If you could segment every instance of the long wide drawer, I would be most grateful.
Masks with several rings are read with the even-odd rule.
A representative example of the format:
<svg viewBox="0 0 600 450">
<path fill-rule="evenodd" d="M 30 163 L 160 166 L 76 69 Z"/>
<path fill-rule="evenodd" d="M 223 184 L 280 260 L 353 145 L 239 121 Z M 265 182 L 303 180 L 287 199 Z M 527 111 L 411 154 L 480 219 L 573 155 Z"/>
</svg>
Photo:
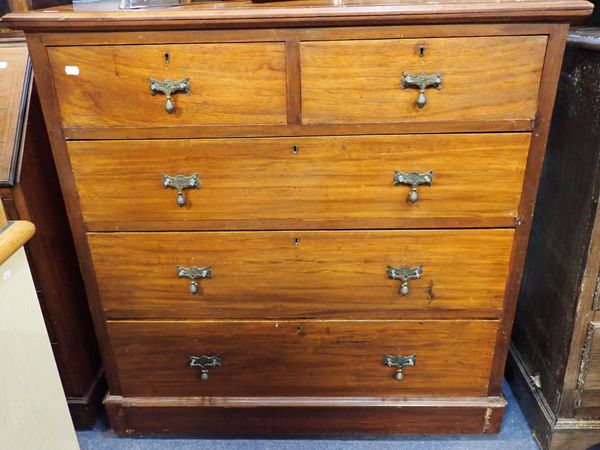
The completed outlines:
<svg viewBox="0 0 600 450">
<path fill-rule="evenodd" d="M 64 127 L 159 127 L 201 125 L 287 124 L 286 99 L 285 44 L 280 42 L 270 43 L 244 43 L 94 46 L 52 47 L 47 49 Z M 168 111 L 168 94 L 172 111 Z M 153 87 L 151 78 L 157 82 Z"/>
<path fill-rule="evenodd" d="M 509 229 L 494 230 L 368 231 L 324 232 L 320 231 L 232 232 L 89 233 L 88 237 L 103 305 L 108 317 L 115 318 L 329 318 L 340 317 L 358 319 L 368 318 L 441 317 L 498 317 L 502 307 L 514 231 Z"/>
<path fill-rule="evenodd" d="M 301 43 L 302 89 L 302 117 L 304 123 L 360 123 L 534 119 L 547 41 L 547 36 L 498 36 L 489 37 L 359 40 Z"/>
<path fill-rule="evenodd" d="M 174 230 L 203 229 L 360 228 L 513 226 L 520 200 L 530 139 L 529 133 L 513 134 L 425 135 L 303 138 L 128 141 L 80 141 L 67 143 L 69 150 L 84 220 L 90 230 Z M 180 197 L 174 178 L 177 174 L 197 178 L 182 180 Z M 166 189 L 163 174 L 170 177 L 171 185 Z"/>
<path fill-rule="evenodd" d="M 486 396 L 498 321 L 380 321 L 376 322 L 328 321 L 279 321 L 161 322 L 109 321 L 108 327 L 124 396 L 356 396 L 376 397 L 431 396 Z M 383 359 L 387 356 L 393 357 L 387 366 Z"/>
</svg>

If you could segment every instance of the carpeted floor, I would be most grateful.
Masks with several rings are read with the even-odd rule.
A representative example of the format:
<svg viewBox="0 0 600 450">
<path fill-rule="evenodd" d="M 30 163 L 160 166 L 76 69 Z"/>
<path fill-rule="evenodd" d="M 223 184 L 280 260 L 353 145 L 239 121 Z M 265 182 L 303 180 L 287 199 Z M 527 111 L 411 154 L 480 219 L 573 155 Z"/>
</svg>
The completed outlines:
<svg viewBox="0 0 600 450">
<path fill-rule="evenodd" d="M 107 428 L 105 421 L 99 421 L 94 430 L 77 432 L 81 450 L 229 450 L 238 449 L 251 450 L 255 449 L 274 450 L 331 450 L 335 449 L 354 450 L 397 449 L 436 450 L 456 449 L 465 450 L 486 450 L 491 449 L 514 450 L 534 450 L 538 449 L 522 413 L 507 384 L 504 382 L 504 391 L 508 401 L 508 407 L 505 414 L 502 432 L 498 435 L 448 436 L 430 436 L 424 435 L 398 436 L 379 438 L 317 439 L 291 440 L 281 439 L 261 440 L 238 439 L 132 438 L 119 438 Z"/>
</svg>

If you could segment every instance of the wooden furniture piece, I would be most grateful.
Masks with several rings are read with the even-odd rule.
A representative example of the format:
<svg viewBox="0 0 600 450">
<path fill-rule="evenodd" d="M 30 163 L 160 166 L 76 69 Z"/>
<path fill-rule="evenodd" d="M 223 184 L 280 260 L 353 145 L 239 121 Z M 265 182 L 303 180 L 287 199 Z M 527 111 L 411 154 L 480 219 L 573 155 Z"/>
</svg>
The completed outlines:
<svg viewBox="0 0 600 450">
<path fill-rule="evenodd" d="M 112 4 L 97 4 L 92 12 L 60 6 L 51 12 L 10 14 L 8 25 L 26 32 L 47 123 L 109 381 L 110 394 L 105 401 L 112 427 L 120 434 L 161 433 L 223 435 L 297 435 L 367 433 L 490 433 L 499 431 L 505 402 L 501 395 L 501 381 L 568 22 L 589 15 L 592 5 L 584 1 L 423 2 L 308 1 L 255 5 L 245 1 L 189 5 L 171 9 L 119 13 Z"/>
<path fill-rule="evenodd" d="M 29 77 L 27 47 L 23 38 L 0 41 L 0 74 L 0 87 L 4 100 L 0 102 L 0 120 L 4 134 L 0 136 L 0 200 L 11 220 L 27 220 L 36 224 L 38 232 L 25 246 L 55 357 L 76 428 L 92 428 L 99 414 L 102 398 L 106 392 L 106 385 L 86 297 L 55 167 L 52 156 L 37 92 Z"/>
<path fill-rule="evenodd" d="M 0 185 L 14 185 L 20 163 L 25 134 L 23 127 L 27 114 L 31 87 L 31 70 L 29 63 L 28 51 L 24 39 L 6 39 L 0 41 L 0 86 L 0 91 L 3 97 L 0 103 L 0 121 L 3 125 L 0 135 Z"/>
<path fill-rule="evenodd" d="M 2 359 L 0 366 L 0 396 L 2 403 L 0 410 L 0 448 L 13 449 L 29 449 L 52 448 L 68 450 L 79 448 L 67 406 L 47 333 L 23 246 L 34 233 L 34 225 L 26 220 L 7 223 L 4 211 L 0 205 L 0 352 Z"/>
<path fill-rule="evenodd" d="M 600 80 L 600 31 L 596 29 L 581 29 L 570 33 L 552 125 L 547 154 L 542 176 L 514 329 L 508 375 L 535 433 L 536 438 L 543 448 L 572 450 L 585 449 L 600 442 L 600 212 L 597 207 L 600 193 L 600 98 L 598 87 Z"/>
</svg>

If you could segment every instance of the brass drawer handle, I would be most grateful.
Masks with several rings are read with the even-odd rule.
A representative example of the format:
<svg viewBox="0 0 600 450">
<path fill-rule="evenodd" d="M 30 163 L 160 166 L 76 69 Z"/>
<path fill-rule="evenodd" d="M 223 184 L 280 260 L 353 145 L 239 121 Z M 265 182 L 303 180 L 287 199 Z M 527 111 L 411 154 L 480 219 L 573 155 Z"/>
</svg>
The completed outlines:
<svg viewBox="0 0 600 450">
<path fill-rule="evenodd" d="M 409 293 L 409 288 L 408 281 L 415 279 L 421 279 L 423 272 L 423 266 L 422 265 L 415 267 L 410 267 L 396 268 L 388 266 L 387 272 L 388 278 L 402 281 L 401 291 L 400 291 L 403 296 L 407 296 Z"/>
<path fill-rule="evenodd" d="M 395 171 L 394 178 L 394 185 L 408 185 L 413 186 L 407 197 L 407 201 L 413 204 L 417 202 L 419 198 L 417 187 L 420 185 L 426 185 L 431 186 L 433 177 L 433 172 L 431 171 L 424 173 L 420 174 L 416 173 L 406 173 L 399 171 Z"/>
<path fill-rule="evenodd" d="M 182 266 L 177 266 L 177 273 L 179 278 L 186 278 L 191 280 L 190 289 L 189 287 L 190 293 L 195 295 L 198 291 L 198 286 L 197 279 L 212 279 L 212 270 L 211 266 L 201 267 L 191 267 L 187 268 Z"/>
<path fill-rule="evenodd" d="M 166 97 L 165 109 L 167 113 L 173 113 L 175 110 L 175 105 L 170 97 L 177 92 L 182 92 L 190 96 L 190 84 L 189 77 L 180 81 L 174 81 L 170 80 L 160 81 L 150 78 L 150 87 L 151 95 L 154 96 L 160 93 L 164 94 Z"/>
<path fill-rule="evenodd" d="M 419 73 L 415 75 L 411 75 L 405 72 L 402 75 L 402 90 L 410 87 L 419 89 L 419 94 L 416 101 L 417 106 L 421 109 L 427 104 L 427 99 L 425 93 L 425 89 L 432 87 L 441 90 L 442 86 L 443 74 L 439 73 L 433 74 L 429 74 Z"/>
<path fill-rule="evenodd" d="M 403 372 L 403 368 L 407 366 L 415 366 L 416 362 L 416 355 L 402 356 L 404 355 L 391 356 L 393 355 L 385 355 L 383 362 L 385 366 L 392 367 L 396 367 L 394 378 L 399 381 L 403 380 L 404 376 Z"/>
<path fill-rule="evenodd" d="M 180 175 L 172 176 L 167 175 L 163 173 L 162 176 L 163 184 L 164 188 L 171 188 L 176 189 L 178 195 L 176 201 L 178 206 L 182 207 L 186 204 L 186 200 L 183 194 L 183 190 L 189 188 L 200 188 L 200 177 L 198 173 L 195 173 L 189 176 Z"/>
<path fill-rule="evenodd" d="M 221 361 L 220 357 L 215 355 L 216 356 L 188 356 L 189 360 L 189 367 L 194 368 L 200 368 L 200 376 L 201 380 L 206 381 L 208 378 L 208 368 L 221 366 Z"/>
</svg>

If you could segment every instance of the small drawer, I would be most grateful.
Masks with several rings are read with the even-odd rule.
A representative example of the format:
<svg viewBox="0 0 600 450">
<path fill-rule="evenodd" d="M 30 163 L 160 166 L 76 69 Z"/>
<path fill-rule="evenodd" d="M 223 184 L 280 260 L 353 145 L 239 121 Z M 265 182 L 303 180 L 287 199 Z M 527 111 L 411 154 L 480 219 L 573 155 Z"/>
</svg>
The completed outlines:
<svg viewBox="0 0 600 450">
<path fill-rule="evenodd" d="M 484 121 L 523 119 L 534 119 L 536 112 L 538 94 L 547 41 L 547 36 L 511 36 L 507 37 L 482 37 L 362 40 L 318 42 L 302 42 L 301 47 L 302 119 L 306 124 L 448 121 Z"/>
<path fill-rule="evenodd" d="M 104 310 L 109 318 L 283 319 L 288 318 L 362 318 L 451 317 L 499 317 L 502 307 L 512 245 L 514 229 L 489 230 L 333 231 L 230 232 L 90 233 L 88 237 Z"/>
<path fill-rule="evenodd" d="M 55 47 L 48 48 L 49 59 L 64 127 L 160 127 L 212 125 L 283 124 L 287 121 L 286 100 L 285 47 L 283 43 L 222 43 L 218 44 Z M 177 83 L 166 84 L 166 79 Z"/>
<path fill-rule="evenodd" d="M 372 136 L 301 138 L 131 141 L 69 141 L 68 146 L 84 219 L 89 230 L 163 230 L 216 229 L 220 230 L 314 228 L 418 228 L 478 226 L 499 227 L 514 226 L 520 200 L 530 139 L 530 134 L 507 134 Z M 177 175 L 187 176 L 179 184 L 173 179 Z"/>
<path fill-rule="evenodd" d="M 108 322 L 108 329 L 124 396 L 188 396 L 201 397 L 224 396 L 310 396 L 394 397 L 415 396 L 433 397 L 448 396 L 486 396 L 498 323 L 494 321 L 382 321 L 376 322 L 326 321 L 146 322 Z"/>
</svg>

